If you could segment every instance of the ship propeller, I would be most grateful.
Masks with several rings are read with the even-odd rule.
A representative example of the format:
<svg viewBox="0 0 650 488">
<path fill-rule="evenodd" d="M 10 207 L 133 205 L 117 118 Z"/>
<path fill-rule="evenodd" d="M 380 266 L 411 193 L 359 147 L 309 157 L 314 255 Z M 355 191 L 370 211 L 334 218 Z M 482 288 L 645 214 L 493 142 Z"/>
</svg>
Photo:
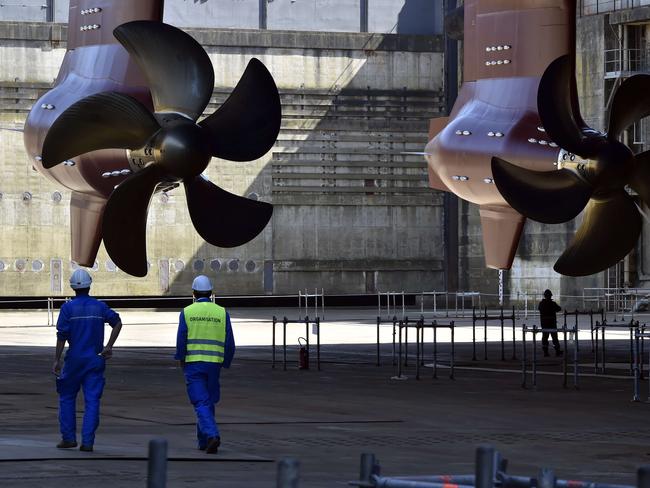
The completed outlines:
<svg viewBox="0 0 650 488">
<path fill-rule="evenodd" d="M 623 81 L 615 92 L 610 110 L 607 133 L 602 133 L 587 126 L 580 115 L 576 82 L 569 56 L 562 56 L 549 65 L 541 79 L 538 94 L 538 111 L 545 130 L 551 140 L 567 151 L 580 157 L 587 162 L 565 164 L 557 171 L 542 172 L 525 169 L 496 157 L 492 158 L 492 171 L 497 188 L 508 203 L 522 215 L 543 223 L 559 223 L 569 221 L 585 210 L 582 222 L 568 247 L 553 266 L 557 272 L 569 276 L 581 276 L 593 274 L 609 268 L 625 257 L 635 246 L 641 231 L 642 219 L 634 200 L 624 188 L 628 186 L 638 193 L 645 204 L 650 206 L 650 152 L 635 155 L 627 146 L 618 140 L 624 130 L 639 119 L 650 115 L 650 75 L 635 75 Z"/>
<path fill-rule="evenodd" d="M 148 81 L 153 101 L 154 113 L 133 97 L 114 92 L 99 93 L 80 100 L 63 112 L 50 128 L 43 144 L 42 163 L 45 168 L 51 168 L 64 161 L 84 153 L 101 149 L 121 148 L 152 156 L 144 165 L 115 188 L 107 203 L 103 218 L 103 240 L 108 253 L 119 268 L 134 276 L 145 276 L 147 272 L 146 245 L 146 226 L 149 205 L 154 192 L 183 182 L 191 220 L 199 235 L 210 244 L 221 247 L 235 247 L 250 241 L 264 229 L 272 214 L 272 205 L 234 195 L 212 183 L 202 174 L 213 157 L 234 161 L 250 161 L 264 156 L 274 144 L 280 129 L 281 109 L 278 91 L 272 76 L 259 60 L 252 58 L 234 90 L 218 110 L 197 123 L 212 95 L 214 84 L 214 73 L 210 59 L 199 43 L 183 31 L 163 23 L 148 21 L 135 21 L 118 26 L 113 34 L 136 61 Z"/>
</svg>

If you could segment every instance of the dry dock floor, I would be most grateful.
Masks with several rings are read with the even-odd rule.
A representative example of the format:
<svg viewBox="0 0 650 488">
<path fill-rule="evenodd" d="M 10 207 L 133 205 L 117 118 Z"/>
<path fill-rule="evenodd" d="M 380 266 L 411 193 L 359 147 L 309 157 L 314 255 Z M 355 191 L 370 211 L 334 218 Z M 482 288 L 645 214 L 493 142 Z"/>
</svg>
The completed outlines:
<svg viewBox="0 0 650 488">
<path fill-rule="evenodd" d="M 391 326 L 381 325 L 382 365 L 376 366 L 376 339 L 375 310 L 331 309 L 322 327 L 322 370 L 298 371 L 296 337 L 304 334 L 304 326 L 290 326 L 287 372 L 280 363 L 271 369 L 271 316 L 297 315 L 295 310 L 232 309 L 238 351 L 232 368 L 222 374 L 222 399 L 216 409 L 222 437 L 222 451 L 213 457 L 194 449 L 194 414 L 186 396 L 182 372 L 172 359 L 177 312 L 123 311 L 124 332 L 108 365 L 101 420 L 94 453 L 58 450 L 57 400 L 51 368 L 55 335 L 43 312 L 0 312 L 0 486 L 145 487 L 147 440 L 163 436 L 169 443 L 168 486 L 215 487 L 275 487 L 276 462 L 288 456 L 301 460 L 301 487 L 342 487 L 358 477 L 360 453 L 373 452 L 379 457 L 384 475 L 451 474 L 472 473 L 475 446 L 492 443 L 509 461 L 509 473 L 534 477 L 541 466 L 552 467 L 560 478 L 634 484 L 636 467 L 650 463 L 650 403 L 632 403 L 632 382 L 627 372 L 628 346 L 624 333 L 612 332 L 608 339 L 608 376 L 594 375 L 587 323 L 582 323 L 580 389 L 563 388 L 561 375 L 540 374 L 537 389 L 521 389 L 520 360 L 500 361 L 500 328 L 489 327 L 489 360 L 471 361 L 471 327 L 466 319 L 458 321 L 457 369 L 454 381 L 448 378 L 448 369 L 440 368 L 434 381 L 431 368 L 423 367 L 421 380 L 414 379 L 413 355 L 405 372 L 408 380 L 396 380 L 391 358 Z M 561 361 L 553 357 L 540 360 L 540 372 L 561 373 Z M 449 337 L 441 331 L 439 353 L 442 364 L 449 363 Z M 427 363 L 431 363 L 431 345 L 426 345 Z M 642 386 L 642 398 L 648 398 L 647 381 Z M 506 358 L 511 358 L 511 344 L 506 343 Z"/>
</svg>

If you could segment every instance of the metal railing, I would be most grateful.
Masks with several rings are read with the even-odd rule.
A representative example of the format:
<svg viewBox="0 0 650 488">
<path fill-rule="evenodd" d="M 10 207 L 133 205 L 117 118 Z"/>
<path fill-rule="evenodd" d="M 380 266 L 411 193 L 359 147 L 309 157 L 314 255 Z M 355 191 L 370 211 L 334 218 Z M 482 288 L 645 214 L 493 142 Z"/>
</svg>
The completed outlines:
<svg viewBox="0 0 650 488">
<path fill-rule="evenodd" d="M 377 308 L 375 317 L 390 321 L 395 317 L 403 320 L 406 316 L 443 317 L 471 317 L 472 307 L 499 311 L 498 295 L 474 291 L 453 292 L 440 290 L 436 291 L 406 292 L 378 292 L 374 295 L 377 299 Z M 640 288 L 584 288 L 581 295 L 557 295 L 553 297 L 563 309 L 571 310 L 579 308 L 586 310 L 593 309 L 622 315 L 621 320 L 632 318 L 646 313 L 650 314 L 650 289 Z M 25 308 L 44 311 L 46 316 L 41 324 L 54 325 L 57 313 L 62 303 L 70 299 L 65 297 L 44 298 L 20 300 L 12 299 L 0 299 L 0 308 L 8 310 L 21 310 Z M 504 298 L 503 309 L 515 309 L 516 318 L 530 318 L 538 315 L 537 306 L 543 295 L 541 291 L 521 290 L 511 290 Z M 300 292 L 296 295 L 276 295 L 275 298 L 298 298 L 299 320 L 307 316 L 324 318 L 324 290 L 318 289 L 317 293 L 309 294 Z M 129 308 L 148 308 L 154 306 L 158 307 L 161 302 L 184 302 L 188 304 L 192 302 L 192 296 L 175 296 L 173 297 L 97 297 L 116 307 L 122 302 L 128 303 Z M 218 302 L 222 299 L 243 299 L 258 298 L 258 296 L 213 296 L 213 300 Z"/>
<path fill-rule="evenodd" d="M 301 320 L 308 316 L 317 316 L 323 319 L 325 318 L 324 307 L 324 298 L 325 294 L 323 288 L 319 289 L 315 288 L 313 294 L 310 294 L 306 288 L 304 293 L 299 289 L 298 296 L 299 302 L 298 306 L 299 314 L 298 319 Z M 310 299 L 313 299 L 312 307 L 310 310 Z"/>
<path fill-rule="evenodd" d="M 645 49 L 620 48 L 610 49 L 604 51 L 604 63 L 606 75 L 616 74 L 616 76 L 635 73 L 646 72 L 650 71 L 650 56 Z"/>
<path fill-rule="evenodd" d="M 580 0 L 578 6 L 578 15 L 581 16 L 594 15 L 603 13 L 616 11 L 650 5 L 650 0 Z"/>
<path fill-rule="evenodd" d="M 623 318 L 628 315 L 632 318 L 637 314 L 643 306 L 650 310 L 650 290 L 641 288 L 584 288 L 582 301 L 585 308 L 590 307 L 598 309 L 603 308 L 605 311 L 623 314 Z"/>
</svg>

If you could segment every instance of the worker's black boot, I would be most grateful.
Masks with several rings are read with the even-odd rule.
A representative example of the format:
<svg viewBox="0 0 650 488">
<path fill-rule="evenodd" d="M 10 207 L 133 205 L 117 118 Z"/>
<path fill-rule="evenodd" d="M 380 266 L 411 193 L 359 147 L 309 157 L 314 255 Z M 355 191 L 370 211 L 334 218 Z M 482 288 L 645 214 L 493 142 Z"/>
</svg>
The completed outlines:
<svg viewBox="0 0 650 488">
<path fill-rule="evenodd" d="M 91 445 L 81 445 L 80 447 L 80 451 L 87 452 L 93 452 L 93 446 Z"/>
<path fill-rule="evenodd" d="M 220 437 L 215 437 L 211 438 L 208 438 L 207 442 L 206 453 L 211 454 L 216 454 L 220 445 Z"/>
<path fill-rule="evenodd" d="M 556 347 L 555 352 L 556 357 L 562 357 L 563 355 L 563 351 L 561 349 L 557 348 Z"/>
<path fill-rule="evenodd" d="M 64 449 L 73 448 L 77 447 L 77 443 L 78 442 L 74 441 L 61 440 L 57 445 L 56 447 L 60 449 Z"/>
<path fill-rule="evenodd" d="M 548 348 L 543 348 L 543 353 L 544 357 L 549 357 L 549 355 Z"/>
</svg>

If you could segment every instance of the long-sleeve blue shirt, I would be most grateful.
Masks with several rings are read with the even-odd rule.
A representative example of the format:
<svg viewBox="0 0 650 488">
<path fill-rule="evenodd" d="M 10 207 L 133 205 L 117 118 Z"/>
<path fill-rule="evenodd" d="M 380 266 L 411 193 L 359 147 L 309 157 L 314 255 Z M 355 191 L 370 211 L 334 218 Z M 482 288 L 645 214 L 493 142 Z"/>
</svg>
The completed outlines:
<svg viewBox="0 0 650 488">
<path fill-rule="evenodd" d="M 188 331 L 183 311 L 181 311 L 179 319 L 179 325 L 177 335 L 176 353 L 174 357 L 177 360 L 184 361 L 187 351 L 187 337 Z M 226 337 L 224 351 L 224 360 L 222 364 L 223 368 L 229 368 L 235 353 L 235 343 L 229 314 L 226 311 Z M 209 302 L 210 298 L 201 298 L 196 301 L 199 302 Z"/>
<path fill-rule="evenodd" d="M 73 358 L 94 356 L 102 352 L 104 337 L 104 324 L 108 323 L 113 328 L 120 320 L 120 316 L 103 302 L 87 295 L 78 295 L 61 307 L 57 323 L 57 338 L 62 341 L 66 341 L 70 345 L 65 358 Z"/>
</svg>

